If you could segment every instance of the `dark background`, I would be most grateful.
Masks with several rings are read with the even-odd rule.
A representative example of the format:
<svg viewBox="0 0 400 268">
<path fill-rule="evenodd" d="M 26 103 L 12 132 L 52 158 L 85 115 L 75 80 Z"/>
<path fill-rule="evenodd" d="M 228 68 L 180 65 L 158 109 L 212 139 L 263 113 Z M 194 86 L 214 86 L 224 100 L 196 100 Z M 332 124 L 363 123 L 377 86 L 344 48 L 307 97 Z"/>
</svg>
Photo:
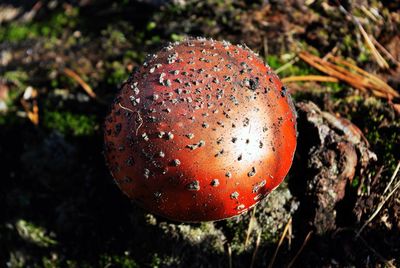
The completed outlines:
<svg viewBox="0 0 400 268">
<path fill-rule="evenodd" d="M 235 43 L 245 43 L 276 70 L 289 62 L 279 73 L 280 78 L 302 75 L 323 75 L 318 71 L 295 57 L 299 51 L 308 51 L 323 58 L 329 52 L 349 60 L 368 72 L 376 74 L 398 91 L 399 87 L 400 35 L 400 5 L 395 1 L 228 1 L 210 0 L 142 1 L 44 0 L 40 1 L 0 1 L 0 267 L 230 267 L 265 267 L 274 259 L 275 266 L 283 267 L 289 264 L 305 243 L 293 265 L 300 267 L 392 267 L 400 264 L 400 213 L 399 190 L 389 198 L 380 212 L 356 239 L 355 234 L 373 213 L 383 198 L 383 193 L 399 161 L 400 127 L 399 114 L 394 105 L 398 99 L 390 101 L 356 89 L 344 83 L 322 83 L 312 82 L 290 83 L 288 87 L 296 102 L 313 101 L 323 110 L 348 119 L 361 130 L 369 144 L 355 145 L 359 157 L 361 147 L 365 146 L 377 155 L 377 161 L 356 165 L 354 175 L 347 181 L 343 199 L 334 204 L 330 211 L 321 211 L 319 189 L 305 190 L 308 183 L 319 184 L 315 180 L 329 163 L 322 162 L 321 167 L 311 166 L 309 158 L 313 145 L 323 155 L 324 144 L 319 142 L 317 128 L 309 124 L 300 110 L 299 127 L 299 146 L 292 169 L 286 181 L 252 213 L 232 219 L 213 223 L 185 224 L 176 223 L 154 216 L 132 204 L 116 187 L 104 163 L 102 126 L 108 107 L 123 81 L 127 79 L 134 67 L 140 65 L 148 54 L 171 41 L 179 41 L 188 36 L 203 36 Z M 360 19 L 366 31 L 385 47 L 392 58 L 385 56 L 390 65 L 388 69 L 380 69 L 353 20 L 340 11 L 339 4 Z M 90 97 L 76 80 L 65 73 L 65 68 L 73 70 L 96 94 L 95 98 Z M 288 219 L 292 218 L 291 231 L 284 240 L 275 259 L 273 255 Z M 334 219 L 330 225 L 316 221 L 317 217 Z M 38 120 L 28 118 L 36 107 Z M 334 130 L 338 138 L 344 131 Z M 364 10 L 377 15 L 370 18 Z M 329 174 L 334 182 L 338 174 Z M 340 155 L 332 161 L 341 163 Z M 261 240 L 257 245 L 258 232 Z"/>
</svg>

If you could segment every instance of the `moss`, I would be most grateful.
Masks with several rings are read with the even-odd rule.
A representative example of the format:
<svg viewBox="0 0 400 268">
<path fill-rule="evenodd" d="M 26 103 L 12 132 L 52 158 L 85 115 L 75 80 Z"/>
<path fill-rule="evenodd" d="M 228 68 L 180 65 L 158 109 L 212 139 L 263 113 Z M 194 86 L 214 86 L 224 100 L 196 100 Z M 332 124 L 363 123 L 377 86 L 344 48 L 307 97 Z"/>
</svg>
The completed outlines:
<svg viewBox="0 0 400 268">
<path fill-rule="evenodd" d="M 151 263 L 150 261 L 149 267 L 155 268 L 166 267 L 181 267 L 180 261 L 172 256 L 164 255 L 159 255 L 158 253 L 154 253 L 151 258 Z"/>
<path fill-rule="evenodd" d="M 101 32 L 102 36 L 106 37 L 105 38 L 105 47 L 112 49 L 112 48 L 120 46 L 126 43 L 127 41 L 127 39 L 124 33 L 123 29 L 120 29 L 116 27 L 110 26 L 109 26 Z"/>
<path fill-rule="evenodd" d="M 136 268 L 140 267 L 135 260 L 132 259 L 129 255 L 130 254 L 126 254 L 124 255 L 104 255 L 100 256 L 99 266 L 102 267 L 111 267 L 130 268 Z"/>
<path fill-rule="evenodd" d="M 292 76 L 297 76 L 308 75 L 317 74 L 321 75 L 321 73 L 304 62 L 300 60 L 293 64 L 288 66 L 282 70 L 279 74 L 280 78 Z M 293 56 L 289 55 L 284 55 L 281 57 L 279 57 L 275 55 L 268 55 L 265 60 L 270 66 L 273 70 L 276 70 L 281 67 L 285 64 L 289 62 Z"/>
<path fill-rule="evenodd" d="M 77 136 L 93 135 L 94 133 L 99 127 L 94 116 L 90 115 L 85 115 L 75 114 L 68 112 L 46 111 L 45 110 L 43 124 L 45 128 L 52 129 L 56 130 L 63 134 Z"/>
<path fill-rule="evenodd" d="M 45 229 L 30 222 L 21 219 L 16 222 L 15 227 L 20 237 L 26 241 L 28 241 L 38 246 L 43 247 L 47 247 L 58 244 L 57 243 L 57 241 L 50 237 L 47 233 Z"/>
<path fill-rule="evenodd" d="M 276 55 L 268 55 L 265 60 L 269 64 L 271 68 L 275 70 L 279 68 L 282 64 L 282 63 L 278 56 Z"/>
<path fill-rule="evenodd" d="M 186 38 L 184 37 L 186 36 L 178 34 L 174 33 L 172 33 L 170 37 L 171 40 L 174 41 L 182 41 Z"/>
<path fill-rule="evenodd" d="M 346 48 L 351 48 L 354 44 L 354 37 L 350 35 L 346 35 L 346 37 L 345 35 L 342 41 L 342 46 Z"/>
<path fill-rule="evenodd" d="M 12 82 L 17 85 L 21 88 L 25 86 L 29 79 L 29 76 L 27 72 L 19 69 L 11 71 L 9 71 L 6 72 L 1 76 L 5 79 Z"/>
<path fill-rule="evenodd" d="M 162 41 L 160 36 L 156 35 L 152 36 L 149 40 L 148 38 L 145 42 L 145 44 L 148 46 L 153 46 L 161 43 L 161 41 Z"/>
<path fill-rule="evenodd" d="M 13 22 L 6 25 L 0 28 L 0 42 L 8 41 L 9 42 L 19 42 L 28 39 L 39 37 L 53 38 L 58 37 L 64 32 L 66 28 L 75 28 L 78 22 L 78 17 L 79 9 L 75 8 L 70 8 L 67 12 L 63 10 L 56 12 L 47 20 L 39 22 L 32 22 L 24 24 L 17 22 Z"/>
<path fill-rule="evenodd" d="M 236 254 L 242 254 L 245 249 L 245 245 L 244 245 L 247 233 L 246 233 L 250 219 L 250 216 L 247 214 L 245 215 L 229 219 L 226 220 L 225 225 L 225 231 L 230 241 L 229 240 L 231 247 L 232 251 Z"/>
<path fill-rule="evenodd" d="M 28 38 L 33 38 L 37 36 L 38 36 L 38 30 L 36 25 L 21 25 L 14 23 L 10 24 L 10 25 L 3 27 L 0 28 L 0 41 L 2 42 L 7 41 L 12 42 L 16 42 L 24 40 Z"/>
<path fill-rule="evenodd" d="M 358 175 L 356 176 L 355 176 L 351 182 L 351 187 L 356 188 L 360 185 L 359 184 L 360 179 Z"/>
<path fill-rule="evenodd" d="M 298 202 L 294 200 L 285 182 L 283 182 L 278 188 L 271 193 L 255 207 L 255 219 L 252 224 L 252 231 L 249 237 L 248 245 L 252 245 L 245 247 L 245 242 L 250 221 L 251 216 L 251 212 L 225 221 L 225 231 L 230 242 L 232 250 L 235 254 L 241 254 L 246 251 L 252 252 L 253 248 L 252 247 L 255 243 L 257 232 L 261 231 L 261 235 L 262 243 L 268 244 L 272 243 L 276 243 L 283 229 L 291 215 L 298 209 Z"/>
<path fill-rule="evenodd" d="M 372 55 L 371 54 L 368 50 L 364 49 L 362 49 L 359 54 L 357 58 L 357 63 L 360 64 L 365 63 L 369 61 L 370 61 Z"/>
<path fill-rule="evenodd" d="M 21 253 L 17 251 L 18 252 L 10 252 L 9 254 L 9 258 L 7 264 L 8 267 L 18 268 L 22 268 L 26 267 L 26 262 L 25 258 Z"/>
<path fill-rule="evenodd" d="M 107 75 L 106 80 L 108 84 L 113 85 L 119 85 L 124 81 L 126 80 L 129 74 L 127 68 L 126 70 L 125 65 L 120 62 L 116 61 L 113 62 L 107 66 L 109 69 L 109 75 Z"/>
<path fill-rule="evenodd" d="M 124 59 L 130 60 L 134 60 L 139 61 L 137 60 L 141 59 L 140 53 L 138 53 L 138 51 L 133 50 L 129 50 L 127 51 L 126 51 L 124 55 Z"/>
<path fill-rule="evenodd" d="M 4 114 L 0 113 L 0 126 L 4 125 L 9 127 L 13 125 L 22 125 L 22 123 L 24 120 L 23 118 L 19 117 L 14 113 L 6 113 Z"/>
<path fill-rule="evenodd" d="M 186 243 L 195 246 L 200 246 L 205 252 L 212 253 L 212 252 L 219 253 L 223 252 L 223 240 L 224 236 L 220 230 L 216 228 L 213 222 L 206 222 L 198 224 L 175 224 L 163 221 L 158 224 L 158 226 L 163 232 L 167 237 L 175 237 L 180 239 Z M 154 225 L 154 216 L 152 220 Z"/>
<path fill-rule="evenodd" d="M 41 267 L 46 268 L 50 268 L 59 267 L 61 266 L 61 261 L 57 258 L 43 257 L 42 260 L 42 265 Z M 40 266 L 38 266 L 36 267 L 40 267 Z"/>
<path fill-rule="evenodd" d="M 361 129 L 369 143 L 373 152 L 377 154 L 378 158 L 378 163 L 383 164 L 387 169 L 389 173 L 393 172 L 396 166 L 398 157 L 398 153 L 400 150 L 400 121 L 396 120 L 396 116 L 393 110 L 383 101 L 373 97 L 365 98 L 356 97 L 352 98 L 348 98 L 340 103 L 337 110 L 344 115 Z M 342 109 L 349 106 L 353 108 L 350 111 Z"/>
<path fill-rule="evenodd" d="M 149 31 L 150 31 L 156 28 L 157 25 L 156 22 L 153 21 L 149 22 L 146 26 L 146 30 Z"/>
</svg>

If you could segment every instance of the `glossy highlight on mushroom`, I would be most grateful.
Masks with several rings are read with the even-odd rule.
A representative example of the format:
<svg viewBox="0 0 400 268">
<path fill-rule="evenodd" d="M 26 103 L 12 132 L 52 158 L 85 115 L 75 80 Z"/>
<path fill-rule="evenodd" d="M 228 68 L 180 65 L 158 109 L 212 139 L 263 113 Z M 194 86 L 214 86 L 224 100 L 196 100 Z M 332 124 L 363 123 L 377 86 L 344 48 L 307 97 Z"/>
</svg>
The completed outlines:
<svg viewBox="0 0 400 268">
<path fill-rule="evenodd" d="M 242 45 L 233 45 L 228 42 L 202 38 L 194 38 L 170 44 L 155 54 L 149 56 L 146 62 L 132 74 L 115 99 L 105 122 L 105 157 L 113 177 L 122 191 L 139 205 L 159 215 L 178 221 L 205 221 L 218 220 L 235 216 L 245 212 L 259 202 L 281 183 L 291 166 L 296 145 L 296 113 L 286 88 L 272 71 L 253 51 Z"/>
</svg>

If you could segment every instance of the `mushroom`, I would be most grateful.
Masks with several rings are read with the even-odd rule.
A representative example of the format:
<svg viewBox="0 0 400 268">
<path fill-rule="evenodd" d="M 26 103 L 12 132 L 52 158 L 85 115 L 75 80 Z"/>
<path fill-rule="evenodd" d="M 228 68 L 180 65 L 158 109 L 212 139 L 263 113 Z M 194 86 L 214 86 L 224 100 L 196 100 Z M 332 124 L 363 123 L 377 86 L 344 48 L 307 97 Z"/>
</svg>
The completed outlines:
<svg viewBox="0 0 400 268">
<path fill-rule="evenodd" d="M 259 57 L 247 47 L 203 38 L 196 38 L 170 44 L 149 58 L 141 67 L 136 70 L 124 85 L 113 103 L 105 124 L 105 157 L 115 181 L 123 192 L 138 204 L 154 213 L 173 220 L 192 222 L 218 220 L 235 216 L 245 212 L 259 202 L 281 183 L 290 168 L 296 146 L 296 114 L 290 97 L 279 79 Z"/>
</svg>

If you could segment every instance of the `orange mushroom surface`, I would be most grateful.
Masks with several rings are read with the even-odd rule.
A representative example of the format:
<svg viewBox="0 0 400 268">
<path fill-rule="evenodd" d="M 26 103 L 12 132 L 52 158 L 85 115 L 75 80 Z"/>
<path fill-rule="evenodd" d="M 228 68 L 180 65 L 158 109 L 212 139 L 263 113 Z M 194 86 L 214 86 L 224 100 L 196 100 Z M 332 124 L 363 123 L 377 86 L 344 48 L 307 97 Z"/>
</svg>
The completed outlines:
<svg viewBox="0 0 400 268">
<path fill-rule="evenodd" d="M 105 154 L 108 165 L 117 184 L 127 196 L 146 209 L 170 219 L 180 221 L 204 221 L 219 220 L 241 214 L 259 202 L 281 183 L 291 166 L 296 145 L 296 116 L 291 99 L 278 77 L 254 52 L 244 46 L 202 38 L 197 38 L 171 44 L 153 55 L 139 68 L 132 75 L 124 85 L 115 100 L 105 122 Z"/>
</svg>

